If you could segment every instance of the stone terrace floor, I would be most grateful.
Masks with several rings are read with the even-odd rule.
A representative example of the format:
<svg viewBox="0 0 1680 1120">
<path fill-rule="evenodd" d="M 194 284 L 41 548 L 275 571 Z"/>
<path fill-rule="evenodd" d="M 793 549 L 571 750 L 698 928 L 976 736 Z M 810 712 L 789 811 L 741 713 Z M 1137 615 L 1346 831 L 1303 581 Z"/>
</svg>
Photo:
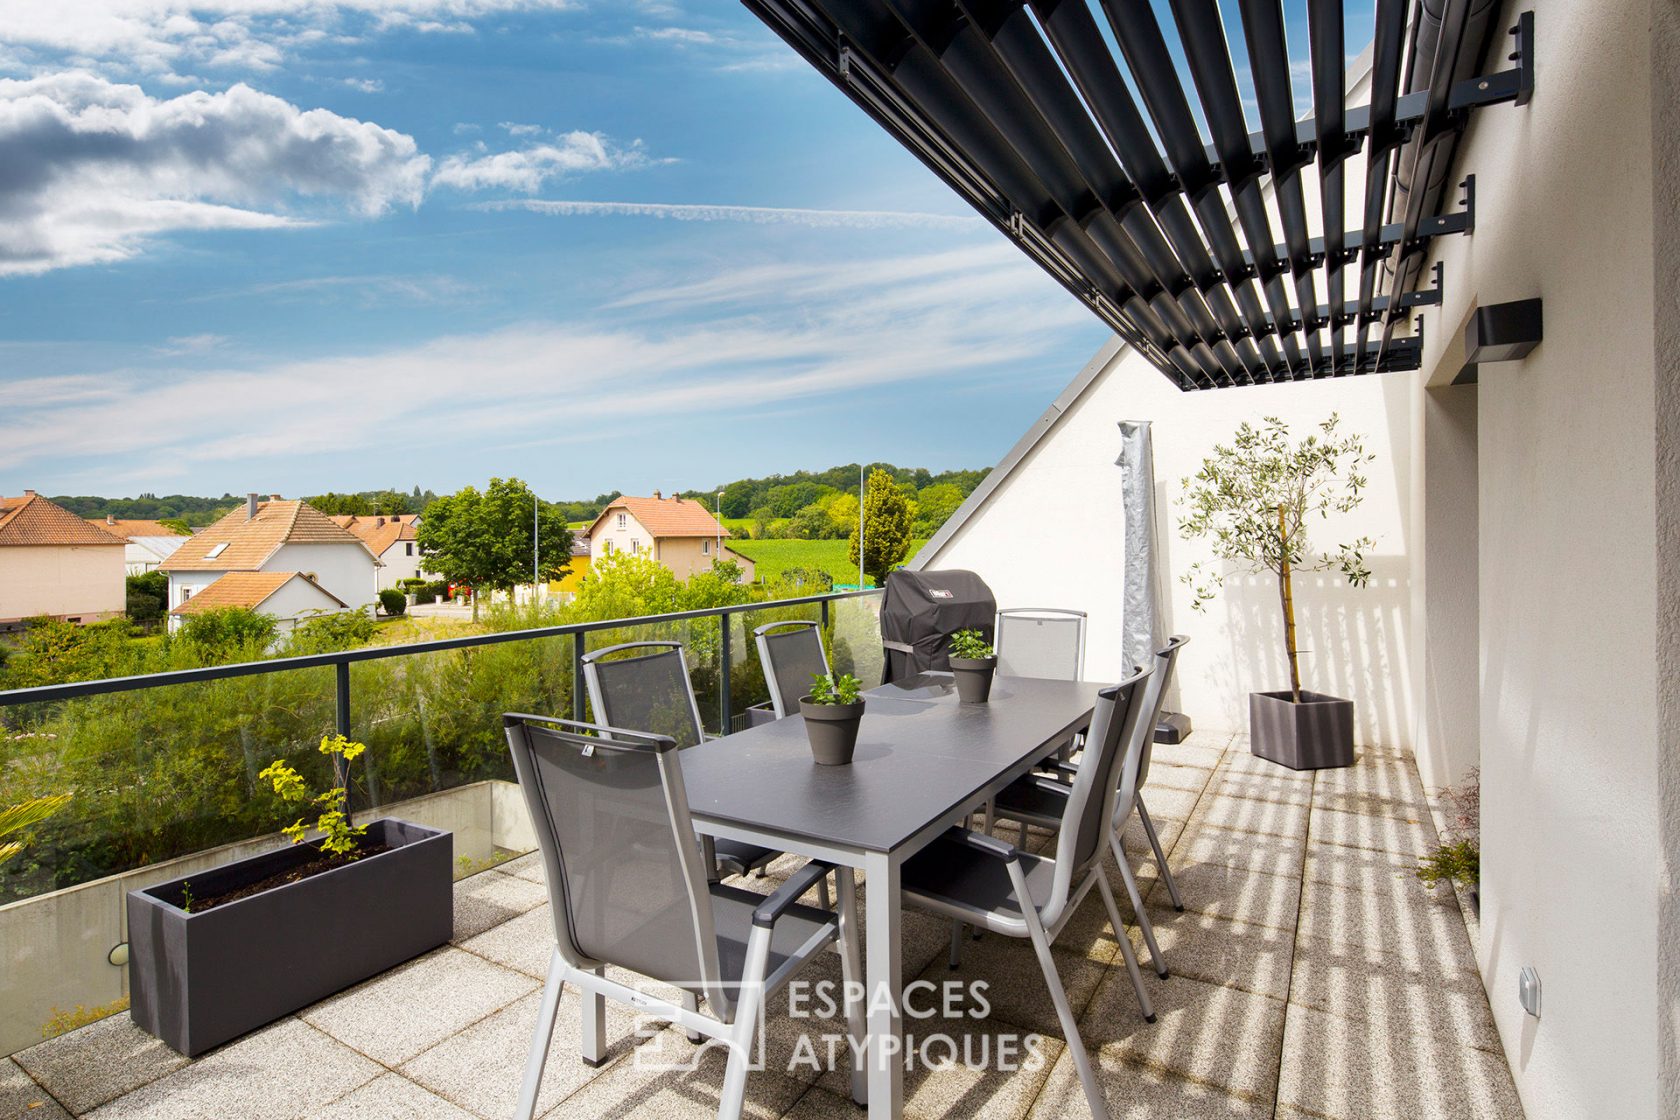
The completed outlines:
<svg viewBox="0 0 1680 1120">
<path fill-rule="evenodd" d="M 1056 943 L 1056 960 L 1116 1117 L 1173 1120 L 1207 1117 L 1350 1120 L 1521 1117 L 1457 899 L 1444 888 L 1431 895 L 1411 872 L 1437 835 L 1411 759 L 1370 749 L 1349 769 L 1297 774 L 1250 756 L 1245 739 L 1201 734 L 1177 747 L 1158 747 L 1146 797 L 1179 881 L 1187 911 L 1172 910 L 1135 825 L 1127 839 L 1172 977 L 1155 978 L 1132 929 L 1159 1021 L 1144 1024 L 1095 895 Z M 530 855 L 457 883 L 454 943 L 190 1063 L 134 1028 L 124 1013 L 0 1060 L 0 1118 L 125 1120 L 502 1119 L 511 1115 L 552 941 L 540 867 Z M 1012 1073 L 962 1067 L 906 1076 L 907 1115 L 921 1117 L 1074 1117 L 1087 1111 L 1029 944 L 992 935 L 965 944 L 961 969 L 947 972 L 948 925 L 910 913 L 905 938 L 906 977 L 988 981 L 989 1019 L 916 1022 L 917 1031 L 970 1040 L 1042 1032 L 1042 1067 Z M 692 1073 L 655 1072 L 641 1058 L 655 1051 L 683 1054 L 688 1043 L 668 1027 L 640 1040 L 632 1017 L 609 1003 L 609 1060 L 597 1071 L 577 1059 L 578 996 L 567 990 L 537 1113 L 553 1118 L 714 1116 L 723 1063 L 714 1051 Z M 749 1078 L 748 1116 L 797 1120 L 861 1117 L 846 1095 L 844 1050 L 837 1073 L 790 1061 L 797 1030 L 784 1002 L 767 1027 L 770 1069 Z M 839 978 L 832 954 L 803 975 Z M 784 859 L 761 889 L 793 865 Z"/>
</svg>

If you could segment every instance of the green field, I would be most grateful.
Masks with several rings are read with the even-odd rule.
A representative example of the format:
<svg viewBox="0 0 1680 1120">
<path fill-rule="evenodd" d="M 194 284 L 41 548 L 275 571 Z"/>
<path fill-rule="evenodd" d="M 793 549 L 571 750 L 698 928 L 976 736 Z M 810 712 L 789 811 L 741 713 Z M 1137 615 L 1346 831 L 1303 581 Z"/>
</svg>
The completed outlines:
<svg viewBox="0 0 1680 1120">
<path fill-rule="evenodd" d="M 784 571 L 791 568 L 805 568 L 827 572 L 837 583 L 856 584 L 857 569 L 848 559 L 849 542 L 845 540 L 818 540 L 773 539 L 761 541 L 731 540 L 727 546 L 754 561 L 757 576 L 766 581 L 775 579 Z M 908 556 L 912 556 L 926 542 L 918 540 L 912 542 Z"/>
</svg>

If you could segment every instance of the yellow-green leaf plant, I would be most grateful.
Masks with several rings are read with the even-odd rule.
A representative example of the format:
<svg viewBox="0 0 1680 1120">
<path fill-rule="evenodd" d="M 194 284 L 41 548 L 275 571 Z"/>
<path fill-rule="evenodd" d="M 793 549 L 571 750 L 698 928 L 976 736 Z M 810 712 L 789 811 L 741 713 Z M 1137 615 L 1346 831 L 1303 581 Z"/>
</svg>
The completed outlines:
<svg viewBox="0 0 1680 1120">
<path fill-rule="evenodd" d="M 312 798 L 302 777 L 283 761 L 277 760 L 259 773 L 259 778 L 271 782 L 276 794 L 287 802 L 311 804 L 320 811 L 313 825 L 323 834 L 318 846 L 325 854 L 343 861 L 356 859 L 361 838 L 366 834 L 366 826 L 353 826 L 347 812 L 347 793 L 344 787 L 335 787 Z M 347 772 L 342 765 L 354 760 L 366 750 L 365 745 L 335 734 L 323 737 L 319 748 L 320 752 L 333 758 L 335 772 Z M 295 844 L 304 842 L 308 828 L 301 816 L 295 823 L 280 830 Z"/>
<path fill-rule="evenodd" d="M 1364 587 L 1372 576 L 1363 555 L 1375 542 L 1365 536 L 1324 552 L 1313 551 L 1306 532 L 1309 521 L 1349 512 L 1359 505 L 1368 481 L 1362 470 L 1374 461 L 1359 436 L 1339 434 L 1339 417 L 1333 414 L 1299 442 L 1292 441 L 1287 424 L 1277 417 L 1265 417 L 1257 427 L 1244 420 L 1230 445 L 1216 445 L 1195 476 L 1184 479 L 1180 534 L 1186 539 L 1209 538 L 1214 556 L 1239 571 L 1271 574 L 1277 579 L 1292 696 L 1299 704 L 1301 693 L 1292 576 L 1303 571 L 1338 570 L 1354 586 Z M 1193 590 L 1192 607 L 1201 611 L 1223 585 L 1224 573 L 1193 563 L 1180 580 Z"/>
<path fill-rule="evenodd" d="M 69 793 L 31 799 L 0 809 L 0 838 L 18 834 L 42 822 L 63 808 L 72 799 Z M 0 839 L 0 866 L 22 853 L 26 844 L 23 839 L 8 840 Z"/>
</svg>

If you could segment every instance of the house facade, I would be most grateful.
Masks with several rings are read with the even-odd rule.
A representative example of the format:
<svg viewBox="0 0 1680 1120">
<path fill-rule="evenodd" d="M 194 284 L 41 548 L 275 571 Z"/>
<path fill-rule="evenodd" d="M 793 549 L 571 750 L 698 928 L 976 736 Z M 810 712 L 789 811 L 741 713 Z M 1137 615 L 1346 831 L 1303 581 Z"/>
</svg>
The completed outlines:
<svg viewBox="0 0 1680 1120">
<path fill-rule="evenodd" d="M 272 496 L 267 501 L 252 493 L 245 504 L 190 539 L 158 567 L 170 576 L 169 603 L 172 629 L 186 616 L 178 610 L 197 596 L 213 592 L 220 606 L 242 606 L 274 613 L 265 603 L 283 585 L 237 578 L 217 588 L 218 582 L 230 576 L 261 572 L 298 574 L 340 604 L 321 609 L 373 611 L 377 600 L 379 561 L 366 543 L 305 502 Z"/>
<path fill-rule="evenodd" d="M 156 520 L 140 519 L 119 519 L 108 514 L 104 519 L 88 519 L 91 524 L 126 541 L 124 561 L 127 575 L 135 575 L 154 570 L 191 535 L 180 533 Z"/>
<path fill-rule="evenodd" d="M 742 569 L 744 582 L 753 582 L 756 577 L 754 562 L 726 547 L 729 531 L 698 501 L 676 497 L 665 497 L 657 490 L 652 497 L 620 497 L 609 503 L 586 531 L 591 558 L 599 559 L 616 553 L 647 554 L 682 579 L 709 569 L 716 560 L 730 560 Z"/>
<path fill-rule="evenodd" d="M 172 630 L 191 616 L 218 609 L 239 607 L 261 612 L 276 620 L 276 637 L 283 637 L 309 618 L 324 613 L 335 613 L 352 609 L 344 601 L 333 595 L 302 573 L 283 571 L 228 572 L 190 599 L 170 609 L 170 623 Z"/>
<path fill-rule="evenodd" d="M 377 573 L 377 588 L 383 590 L 399 586 L 403 580 L 421 577 L 421 556 L 417 538 L 420 516 L 411 514 L 366 516 L 348 515 L 332 515 L 332 521 L 363 541 L 381 563 Z"/>
<path fill-rule="evenodd" d="M 0 625 L 14 624 L 29 617 L 46 616 L 81 622 L 95 622 L 122 616 L 126 608 L 124 541 L 28 489 L 18 497 L 0 497 Z"/>
</svg>

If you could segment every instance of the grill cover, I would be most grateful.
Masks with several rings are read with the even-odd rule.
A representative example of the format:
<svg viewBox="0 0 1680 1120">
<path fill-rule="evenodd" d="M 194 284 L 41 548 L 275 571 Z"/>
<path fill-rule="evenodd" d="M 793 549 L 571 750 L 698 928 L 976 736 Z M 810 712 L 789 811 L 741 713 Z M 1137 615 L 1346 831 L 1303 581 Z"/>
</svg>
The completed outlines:
<svg viewBox="0 0 1680 1120">
<path fill-rule="evenodd" d="M 980 576 L 967 570 L 915 571 L 900 569 L 887 575 L 880 621 L 884 650 L 883 682 L 904 678 L 926 670 L 949 671 L 948 645 L 951 634 L 964 629 L 978 629 L 988 642 L 993 642 L 997 600 Z"/>
</svg>

